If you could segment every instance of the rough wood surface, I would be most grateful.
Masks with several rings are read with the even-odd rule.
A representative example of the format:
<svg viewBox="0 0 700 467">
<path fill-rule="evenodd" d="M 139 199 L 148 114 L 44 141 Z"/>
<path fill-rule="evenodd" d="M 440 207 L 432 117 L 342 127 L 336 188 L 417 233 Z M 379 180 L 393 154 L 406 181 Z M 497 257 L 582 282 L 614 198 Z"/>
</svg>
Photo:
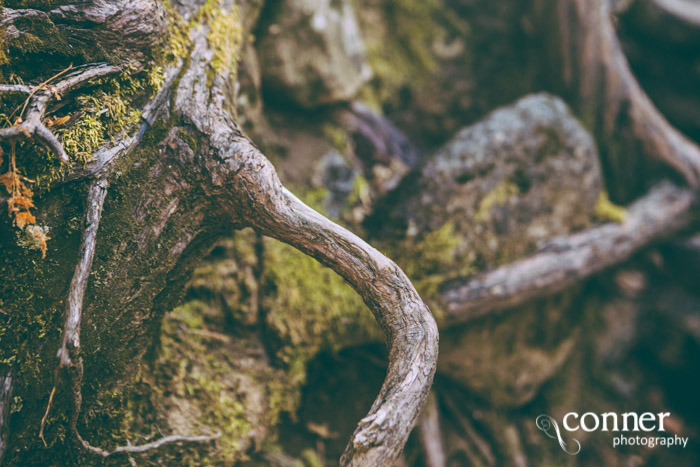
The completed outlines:
<svg viewBox="0 0 700 467">
<path fill-rule="evenodd" d="M 144 121 L 133 132 L 103 146 L 88 166 L 77 170 L 59 185 L 72 188 L 92 184 L 86 210 L 88 225 L 83 239 L 65 247 L 77 255 L 50 271 L 66 281 L 44 283 L 52 309 L 65 308 L 67 321 L 60 344 L 59 364 L 71 370 L 73 405 L 70 421 L 71 434 L 86 451 L 104 457 L 123 452 L 140 452 L 172 441 L 207 441 L 213 437 L 167 437 L 149 444 L 108 450 L 94 447 L 80 437 L 81 381 L 103 377 L 100 359 L 108 362 L 103 391 L 107 391 L 138 364 L 153 339 L 164 312 L 172 307 L 197 260 L 221 236 L 246 226 L 278 239 L 315 258 L 342 276 L 363 298 L 385 331 L 390 352 L 386 379 L 368 415 L 361 420 L 341 459 L 341 465 L 388 465 L 397 459 L 426 401 L 436 367 L 439 335 L 432 315 L 400 268 L 358 237 L 309 208 L 282 185 L 272 165 L 238 126 L 231 111 L 237 89 L 230 69 L 213 67 L 214 45 L 209 43 L 207 24 L 197 24 L 189 32 L 190 51 L 166 70 L 163 90 L 143 108 Z M 694 195 L 690 191 L 662 183 L 630 208 L 626 222 L 601 226 L 554 241 L 542 251 L 520 261 L 444 287 L 442 295 L 448 306 L 447 324 L 469 320 L 490 310 L 513 306 L 537 296 L 555 292 L 627 258 L 646 245 L 688 225 Z M 648 156 L 659 158 L 679 172 L 692 187 L 700 182 L 700 150 L 667 123 L 635 82 L 619 46 L 605 0 L 560 0 L 556 8 L 565 81 L 580 96 L 582 113 L 598 125 L 595 130 L 607 143 L 607 152 L 636 153 L 629 147 L 611 145 L 622 123 Z M 117 3 L 69 1 L 48 11 L 0 9 L 3 39 L 12 42 L 27 33 L 15 27 L 20 18 L 31 18 L 62 30 L 79 48 L 99 42 L 101 54 L 112 51 L 115 62 L 127 56 L 141 62 L 161 40 L 166 21 L 162 1 L 126 0 Z M 76 88 L 79 84 L 119 69 L 112 64 L 76 69 L 56 86 L 0 85 L 0 91 L 32 95 L 26 122 L 0 131 L 0 139 L 36 136 L 49 145 L 64 162 L 69 158 L 42 119 L 55 96 Z M 35 376 L 47 368 L 39 366 L 33 380 L 0 378 L 0 428 L 6 427 L 9 387 L 19 386 L 27 404 L 35 406 L 46 384 Z M 81 192 L 67 187 L 64 193 L 50 192 L 42 201 L 55 219 L 72 207 L 58 197 Z M 195 16 L 195 3 L 175 2 L 176 7 L 189 12 L 185 20 L 209 21 L 207 15 Z M 36 433 L 38 417 L 30 415 L 17 432 Z M 146 137 L 152 137 L 147 149 L 131 160 L 127 157 Z M 491 450 L 475 441 L 481 456 L 493 465 Z M 77 357 L 70 354 L 81 345 L 90 350 Z M 99 210 L 104 210 L 103 228 L 98 231 Z M 72 283 L 68 284 L 77 257 L 78 263 Z M 232 0 L 220 4 L 233 9 Z M 36 446 L 20 446 L 28 453 Z M 632 174 L 636 167 L 623 167 Z"/>
<path fill-rule="evenodd" d="M 183 73 L 175 101 L 179 112 L 203 133 L 209 135 L 214 154 L 203 162 L 210 176 L 212 194 L 225 212 L 237 217 L 243 225 L 249 225 L 259 232 L 278 239 L 312 256 L 339 274 L 361 295 L 387 334 L 389 349 L 389 364 L 384 384 L 368 415 L 361 420 L 341 460 L 341 465 L 386 465 L 398 457 L 425 402 L 436 367 L 438 347 L 438 333 L 434 319 L 408 279 L 398 266 L 358 237 L 309 208 L 282 186 L 272 165 L 240 131 L 222 106 L 226 83 L 223 76 L 217 75 L 208 95 L 202 91 L 206 88 L 206 75 L 200 71 L 207 65 L 207 44 L 203 35 L 194 38 L 194 46 L 189 69 Z"/>
</svg>

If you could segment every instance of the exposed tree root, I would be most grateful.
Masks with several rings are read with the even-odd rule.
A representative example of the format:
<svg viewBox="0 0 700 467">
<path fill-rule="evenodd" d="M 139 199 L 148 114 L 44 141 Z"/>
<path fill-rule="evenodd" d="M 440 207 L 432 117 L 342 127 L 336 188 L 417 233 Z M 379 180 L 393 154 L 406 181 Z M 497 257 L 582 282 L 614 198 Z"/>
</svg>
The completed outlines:
<svg viewBox="0 0 700 467">
<path fill-rule="evenodd" d="M 107 457 L 120 453 L 139 453 L 158 448 L 166 444 L 181 442 L 208 442 L 218 438 L 220 433 L 213 436 L 168 436 L 154 442 L 135 446 L 121 446 L 109 451 L 93 446 L 81 436 L 77 426 L 82 404 L 83 361 L 80 355 L 80 330 L 83 300 L 87 286 L 96 244 L 96 238 L 102 211 L 108 188 L 108 182 L 102 178 L 93 182 L 88 193 L 87 201 L 86 224 L 82 239 L 78 262 L 70 286 L 66 302 L 66 311 L 61 345 L 57 353 L 59 365 L 55 373 L 54 387 L 51 392 L 45 415 L 42 419 L 39 435 L 44 441 L 43 432 L 61 374 L 66 372 L 69 378 L 72 395 L 72 407 L 70 419 L 70 430 L 75 439 L 83 449 L 98 456 Z"/>
<path fill-rule="evenodd" d="M 609 224 L 556 240 L 539 252 L 527 258 L 478 275 L 470 279 L 459 279 L 444 285 L 441 296 L 449 309 L 445 324 L 463 322 L 494 310 L 517 306 L 531 299 L 560 291 L 604 269 L 624 261 L 641 248 L 681 229 L 692 220 L 692 210 L 695 199 L 694 193 L 662 183 L 630 207 L 627 218 L 622 224 Z M 620 157 L 611 153 L 612 143 L 625 134 L 631 134 L 641 145 L 646 155 L 665 162 L 681 174 L 692 189 L 697 189 L 700 182 L 700 148 L 668 123 L 641 88 L 631 71 L 613 28 L 609 0 L 559 0 L 557 19 L 565 86 L 573 89 L 580 102 L 581 112 L 596 123 L 596 129 L 609 158 Z M 635 168 L 626 167 L 619 169 L 632 174 Z M 677 3 L 672 1 L 658 1 L 658 5 Z"/>
<path fill-rule="evenodd" d="M 354 234 L 332 222 L 304 204 L 282 185 L 272 165 L 250 140 L 243 135 L 225 108 L 228 78 L 224 75 L 215 76 L 211 84 L 207 82 L 205 71 L 211 59 L 210 47 L 203 32 L 197 32 L 191 36 L 193 45 L 188 68 L 181 76 L 175 98 L 176 112 L 194 125 L 201 134 L 206 134 L 215 153 L 204 162 L 212 186 L 208 188 L 215 196 L 220 212 L 262 234 L 278 239 L 313 257 L 339 274 L 360 294 L 385 332 L 389 349 L 389 363 L 385 381 L 368 415 L 360 421 L 341 459 L 341 465 L 386 465 L 392 463 L 400 454 L 426 400 L 436 367 L 438 348 L 438 330 L 432 315 L 403 271 L 394 263 Z"/>
<path fill-rule="evenodd" d="M 630 179 L 638 168 L 629 166 L 630 155 L 641 149 L 644 156 L 658 160 L 668 165 L 681 174 L 689 186 L 697 188 L 700 184 L 700 148 L 671 125 L 658 110 L 641 87 L 632 73 L 614 28 L 609 0 L 559 0 L 556 12 L 556 28 L 559 32 L 558 46 L 562 64 L 564 85 L 576 96 L 580 113 L 589 124 L 593 125 L 603 154 L 607 159 L 608 166 L 613 168 L 616 176 L 626 180 Z M 655 2 L 669 5 L 678 3 L 671 0 Z"/>
<path fill-rule="evenodd" d="M 0 85 L 0 92 L 19 92 L 29 94 L 13 125 L 6 128 L 0 129 L 0 139 L 7 139 L 19 137 L 29 138 L 34 137 L 43 142 L 52 150 L 62 163 L 69 164 L 70 160 L 62 145 L 51 131 L 47 128 L 43 122 L 48 104 L 53 99 L 58 100 L 69 91 L 87 83 L 89 80 L 115 73 L 121 70 L 120 67 L 104 64 L 94 64 L 76 68 L 70 67 L 46 81 L 35 87 L 20 85 Z M 55 85 L 49 84 L 65 73 L 69 73 L 67 77 Z"/>
<path fill-rule="evenodd" d="M 441 295 L 447 305 L 448 313 L 445 319 L 446 324 L 464 322 L 494 310 L 517 306 L 531 299 L 558 292 L 596 273 L 628 259 L 636 252 L 653 242 L 669 236 L 691 223 L 695 196 L 693 192 L 663 182 L 629 208 L 625 220 L 621 224 L 610 223 L 568 236 L 553 240 L 540 251 L 528 257 L 489 271 L 478 274 L 472 278 L 452 281 L 444 286 Z"/>
<path fill-rule="evenodd" d="M 266 235 L 279 239 L 314 257 L 346 279 L 362 297 L 386 333 L 390 350 L 387 374 L 383 386 L 368 415 L 360 421 L 341 459 L 341 465 L 386 465 L 398 457 L 424 405 L 436 369 L 438 346 L 438 330 L 431 313 L 423 303 L 409 280 L 397 265 L 355 235 L 325 218 L 305 205 L 281 185 L 271 165 L 259 152 L 255 151 L 255 170 L 240 170 L 239 177 L 244 180 L 245 204 L 253 207 L 254 215 L 247 216 L 253 228 Z"/>
<path fill-rule="evenodd" d="M 205 34 L 200 32 L 196 37 L 189 68 L 181 76 L 174 109 L 210 139 L 216 154 L 203 162 L 211 173 L 209 192 L 221 185 L 223 176 L 226 180 L 224 192 L 217 195 L 218 201 L 233 208 L 227 211 L 239 225 L 250 225 L 260 233 L 276 238 L 313 256 L 345 278 L 364 299 L 386 332 L 390 351 L 388 372 L 380 393 L 367 416 L 360 423 L 341 461 L 342 465 L 385 465 L 398 457 L 423 407 L 436 369 L 438 332 L 434 319 L 403 272 L 394 263 L 356 236 L 310 209 L 282 186 L 271 164 L 239 130 L 224 107 L 226 81 L 217 76 L 210 93 L 199 94 L 198 89 L 207 74 L 203 70 L 211 59 Z M 144 446 L 128 446 L 109 451 L 90 445 L 80 434 L 77 427 L 82 401 L 83 362 L 80 356 L 80 329 L 82 305 L 94 252 L 99 221 L 107 187 L 107 180 L 113 160 L 134 147 L 131 139 L 122 146 L 113 146 L 108 154 L 98 157 L 79 177 L 100 176 L 90 187 L 84 233 L 78 262 L 66 302 L 65 326 L 58 354 L 59 364 L 56 374 L 56 386 L 61 375 L 68 374 L 72 395 L 70 431 L 80 446 L 89 452 L 104 457 L 120 452 L 140 452 L 177 441 L 210 441 L 216 437 L 167 437 Z M 43 117 L 49 98 L 88 79 L 86 72 L 65 79 L 51 90 L 41 90 L 41 99 L 32 95 L 28 100 L 32 119 Z M 180 62 L 169 72 L 166 87 L 143 113 L 148 124 L 152 123 L 163 106 L 178 73 Z M 140 138 L 148 127 L 144 123 L 135 138 Z"/>
<path fill-rule="evenodd" d="M 435 393 L 433 391 L 429 397 L 420 419 L 418 426 L 421 444 L 425 455 L 426 463 L 427 467 L 446 467 L 446 457 L 440 427 L 440 415 Z"/>
</svg>

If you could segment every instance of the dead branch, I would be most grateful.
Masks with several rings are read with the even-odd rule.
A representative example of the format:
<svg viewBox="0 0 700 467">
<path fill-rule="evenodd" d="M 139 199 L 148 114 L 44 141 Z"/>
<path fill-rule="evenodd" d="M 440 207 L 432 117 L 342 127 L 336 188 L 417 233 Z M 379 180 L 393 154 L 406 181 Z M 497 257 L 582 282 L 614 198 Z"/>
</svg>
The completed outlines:
<svg viewBox="0 0 700 467">
<path fill-rule="evenodd" d="M 691 209 L 696 198 L 691 191 L 662 182 L 641 199 L 630 206 L 625 221 L 620 224 L 610 223 L 568 236 L 553 240 L 540 251 L 529 257 L 477 275 L 469 279 L 462 279 L 450 282 L 443 287 L 441 296 L 447 306 L 448 313 L 445 319 L 445 324 L 464 322 L 494 310 L 517 306 L 531 299 L 558 292 L 596 273 L 628 259 L 636 252 L 652 243 L 670 235 L 688 225 L 692 219 Z"/>
</svg>

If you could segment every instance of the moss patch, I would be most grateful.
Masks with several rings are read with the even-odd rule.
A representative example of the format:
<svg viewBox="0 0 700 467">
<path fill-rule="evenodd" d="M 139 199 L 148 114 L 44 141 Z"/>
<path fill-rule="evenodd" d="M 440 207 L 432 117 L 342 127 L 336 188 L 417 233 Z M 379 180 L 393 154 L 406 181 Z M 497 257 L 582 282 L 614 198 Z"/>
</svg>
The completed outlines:
<svg viewBox="0 0 700 467">
<path fill-rule="evenodd" d="M 482 222 L 489 221 L 491 216 L 490 212 L 494 207 L 503 206 L 508 202 L 510 198 L 519 194 L 519 187 L 511 182 L 502 182 L 484 196 L 480 202 L 474 219 L 478 222 Z"/>
<path fill-rule="evenodd" d="M 415 1 L 411 0 L 359 0 L 357 9 L 370 65 L 376 77 L 372 86 L 380 103 L 385 100 L 404 84 L 418 81 L 436 66 L 429 47 L 440 34 L 440 30 L 433 18 L 442 5 L 440 0 Z"/>
<path fill-rule="evenodd" d="M 428 302 L 434 315 L 439 319 L 443 312 L 439 296 L 439 286 L 449 279 L 475 272 L 470 259 L 458 251 L 461 241 L 452 222 L 447 222 L 438 229 L 418 238 L 407 238 L 383 242 L 378 245 L 379 249 L 398 264 L 411 280 L 422 298 Z"/>
<path fill-rule="evenodd" d="M 230 11 L 219 9 L 209 23 L 211 30 L 207 39 L 214 52 L 214 56 L 212 60 L 211 65 L 218 74 L 224 70 L 230 70 L 235 76 L 237 69 L 237 64 L 240 59 L 244 38 L 244 30 L 240 14 L 238 5 L 234 5 Z M 213 2 L 217 4 L 220 2 Z"/>
<path fill-rule="evenodd" d="M 263 280 L 265 294 L 263 303 L 266 311 L 266 326 L 277 340 L 277 356 L 288 370 L 288 375 L 291 383 L 300 385 L 306 381 L 306 363 L 321 350 L 336 352 L 344 347 L 383 339 L 381 331 L 373 316 L 360 297 L 342 278 L 310 257 L 286 245 L 271 239 L 265 239 L 265 270 Z"/>
<path fill-rule="evenodd" d="M 622 223 L 626 220 L 627 212 L 624 207 L 617 205 L 610 201 L 607 192 L 602 191 L 596 203 L 594 210 L 594 216 L 601 221 L 610 221 L 618 223 Z"/>
</svg>

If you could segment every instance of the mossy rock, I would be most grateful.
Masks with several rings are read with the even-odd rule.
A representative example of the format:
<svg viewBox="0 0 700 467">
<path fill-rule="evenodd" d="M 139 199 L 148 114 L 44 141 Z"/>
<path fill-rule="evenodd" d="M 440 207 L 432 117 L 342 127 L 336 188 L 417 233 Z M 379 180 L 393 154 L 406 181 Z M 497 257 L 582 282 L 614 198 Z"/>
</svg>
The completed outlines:
<svg viewBox="0 0 700 467">
<path fill-rule="evenodd" d="M 468 278 L 471 274 L 512 262 L 536 251 L 549 240 L 591 226 L 601 215 L 602 177 L 593 140 L 560 99 L 544 94 L 526 96 L 510 106 L 496 110 L 479 123 L 463 129 L 437 153 L 430 157 L 379 204 L 379 208 L 366 224 L 376 242 L 392 255 L 414 281 L 440 322 L 441 311 L 440 286 L 447 279 Z M 471 390 L 498 405 L 518 406 L 532 399 L 539 388 L 562 366 L 576 342 L 578 321 L 572 307 L 575 290 L 561 295 L 531 303 L 503 313 L 442 331 L 438 370 L 463 384 Z M 551 337 L 547 342 L 539 338 L 543 335 Z"/>
</svg>

